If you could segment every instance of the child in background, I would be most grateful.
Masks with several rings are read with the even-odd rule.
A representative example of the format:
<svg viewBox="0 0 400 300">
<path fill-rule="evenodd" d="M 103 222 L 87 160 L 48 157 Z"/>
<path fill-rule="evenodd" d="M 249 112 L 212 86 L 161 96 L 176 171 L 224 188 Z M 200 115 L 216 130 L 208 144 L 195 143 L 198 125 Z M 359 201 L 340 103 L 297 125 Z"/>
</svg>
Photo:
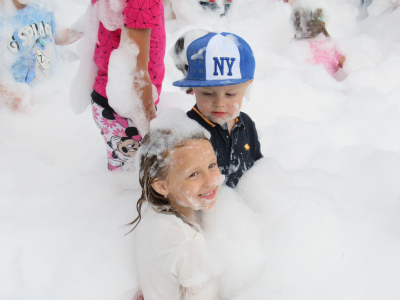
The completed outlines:
<svg viewBox="0 0 400 300">
<path fill-rule="evenodd" d="M 311 59 L 306 60 L 313 65 L 322 64 L 328 73 L 332 76 L 341 68 L 342 68 L 346 57 L 338 53 L 335 45 L 329 41 L 329 35 L 325 27 L 325 21 L 322 9 L 319 8 L 313 11 L 302 7 L 296 7 L 292 12 L 291 18 L 295 31 L 295 39 L 300 40 L 307 40 L 311 48 L 312 55 Z"/>
<path fill-rule="evenodd" d="M 70 29 L 63 29 L 56 31 L 56 27 L 53 12 L 48 10 L 48 8 L 29 0 L 2 0 L 0 7 L 1 27 L 4 35 L 9 27 L 10 31 L 9 35 L 0 37 L 8 40 L 7 47 L 13 57 L 14 63 L 10 68 L 14 80 L 5 80 L 5 73 L 0 82 L 0 97 L 5 101 L 6 105 L 13 109 L 18 109 L 25 98 L 31 96 L 29 85 L 33 82 L 49 76 L 51 72 L 51 66 L 55 59 L 55 44 L 60 45 L 65 45 L 73 43 L 81 37 L 83 33 L 78 30 Z M 8 65 L 3 67 L 8 70 Z"/>
<path fill-rule="evenodd" d="M 252 167 L 255 161 L 263 157 L 260 148 L 257 131 L 254 123 L 249 116 L 241 111 L 241 106 L 246 90 L 254 78 L 255 64 L 254 55 L 249 45 L 239 36 L 229 33 L 210 33 L 192 42 L 187 49 L 188 71 L 187 78 L 172 83 L 176 86 L 193 88 L 197 104 L 187 114 L 190 118 L 195 120 L 211 133 L 211 142 L 216 153 L 221 173 L 226 176 L 226 184 L 231 187 L 235 187 L 244 172 Z"/>
<path fill-rule="evenodd" d="M 173 109 L 170 114 L 166 111 L 159 117 L 151 122 L 150 131 L 144 138 L 138 154 L 138 159 L 140 166 L 139 178 L 143 193 L 137 203 L 138 216 L 131 224 L 135 224 L 135 252 L 139 278 L 144 299 L 162 300 L 199 299 L 216 299 L 216 291 L 209 268 L 206 267 L 207 259 L 206 242 L 198 224 L 197 211 L 206 211 L 215 207 L 218 190 L 223 181 L 223 177 L 219 171 L 215 154 L 208 138 L 209 133 L 197 123 L 186 117 L 183 111 L 177 111 Z M 146 209 L 142 212 L 142 205 L 147 203 Z"/>
<path fill-rule="evenodd" d="M 219 8 L 217 3 L 216 0 L 200 0 L 199 2 L 203 7 L 204 8 L 208 8 L 212 10 L 216 10 Z M 230 8 L 232 1 L 233 0 L 224 0 L 224 12 L 221 16 L 225 15 L 228 11 Z"/>
<path fill-rule="evenodd" d="M 122 29 L 115 24 L 108 15 L 100 19 L 97 42 L 94 57 L 98 70 L 98 75 L 95 80 L 92 96 L 92 107 L 94 120 L 100 129 L 107 148 L 108 170 L 118 170 L 134 156 L 140 145 L 142 137 L 146 132 L 141 132 L 127 111 L 115 111 L 116 107 L 110 105 L 106 89 L 109 78 L 109 63 L 112 52 L 120 46 L 125 45 L 136 44 L 138 48 L 136 72 L 140 76 L 121 88 L 132 94 L 136 91 L 141 99 L 142 111 L 135 111 L 136 116 L 145 120 L 147 130 L 150 120 L 156 117 L 155 107 L 158 103 L 165 71 L 164 60 L 166 38 L 164 22 L 164 9 L 162 0 L 119 0 L 112 3 L 104 1 L 97 4 L 98 0 L 92 0 L 93 5 L 103 5 L 109 3 L 114 5 L 119 3 L 123 8 L 122 13 L 116 15 L 123 17 L 122 24 Z M 113 99 L 114 103 L 127 101 L 127 99 Z M 111 10 L 105 7 L 111 15 Z M 133 60 L 136 54 L 132 53 Z M 103 6 L 98 11 L 102 12 Z M 136 71 L 131 69 L 131 73 Z"/>
<path fill-rule="evenodd" d="M 296 4 L 297 0 L 283 0 L 283 2 L 288 3 L 291 7 L 292 5 L 292 7 Z"/>
</svg>

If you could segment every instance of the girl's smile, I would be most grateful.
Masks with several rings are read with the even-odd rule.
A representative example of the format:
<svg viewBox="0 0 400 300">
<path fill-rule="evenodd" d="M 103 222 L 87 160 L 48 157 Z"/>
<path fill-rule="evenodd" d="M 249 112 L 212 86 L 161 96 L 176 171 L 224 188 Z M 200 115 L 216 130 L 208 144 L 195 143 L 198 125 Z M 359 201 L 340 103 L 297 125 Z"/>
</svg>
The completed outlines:
<svg viewBox="0 0 400 300">
<path fill-rule="evenodd" d="M 214 190 L 208 193 L 205 193 L 198 196 L 203 197 L 205 197 L 203 198 L 210 200 L 208 199 L 213 199 L 216 195 L 216 193 L 215 188 Z"/>
</svg>

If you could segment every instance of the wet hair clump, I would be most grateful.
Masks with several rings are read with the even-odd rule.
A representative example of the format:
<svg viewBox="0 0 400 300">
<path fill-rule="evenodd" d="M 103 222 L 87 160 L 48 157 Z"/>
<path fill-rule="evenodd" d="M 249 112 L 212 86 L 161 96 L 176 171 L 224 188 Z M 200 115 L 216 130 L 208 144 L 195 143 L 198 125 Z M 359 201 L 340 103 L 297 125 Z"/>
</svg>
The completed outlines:
<svg viewBox="0 0 400 300">
<path fill-rule="evenodd" d="M 319 9 L 313 10 L 306 9 L 302 7 L 298 7 L 293 10 L 291 17 L 292 23 L 294 27 L 295 33 L 295 39 L 308 39 L 313 38 L 317 36 L 322 33 L 324 36 L 328 37 L 329 35 L 325 27 L 325 21 L 323 11 L 320 7 Z"/>
</svg>

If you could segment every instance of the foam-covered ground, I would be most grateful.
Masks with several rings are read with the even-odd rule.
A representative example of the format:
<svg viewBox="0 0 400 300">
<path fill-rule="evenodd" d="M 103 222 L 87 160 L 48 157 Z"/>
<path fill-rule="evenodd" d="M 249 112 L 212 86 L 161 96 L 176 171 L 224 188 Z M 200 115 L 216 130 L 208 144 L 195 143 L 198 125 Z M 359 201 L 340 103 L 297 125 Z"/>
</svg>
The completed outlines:
<svg viewBox="0 0 400 300">
<path fill-rule="evenodd" d="M 179 35 L 196 26 L 211 30 L 229 31 L 241 36 L 252 46 L 256 57 L 257 68 L 250 101 L 244 101 L 243 110 L 251 116 L 258 128 L 264 156 L 241 180 L 236 190 L 222 187 L 216 209 L 205 216 L 206 236 L 222 271 L 219 285 L 221 299 L 289 299 L 397 300 L 400 294 L 400 37 L 400 9 L 383 0 L 370 7 L 370 18 L 358 19 L 358 0 L 333 0 L 329 2 L 328 30 L 347 60 L 335 80 L 321 67 L 304 64 L 306 52 L 305 44 L 293 42 L 289 23 L 290 5 L 274 0 L 235 0 L 227 17 L 220 18 L 195 6 L 195 0 L 171 0 L 177 19 L 167 21 L 167 49 L 171 48 Z M 124 236 L 130 229 L 124 225 L 135 218 L 135 204 L 140 192 L 137 173 L 109 173 L 106 169 L 106 153 L 103 141 L 88 109 L 79 116 L 71 111 L 68 96 L 71 83 L 78 66 L 75 45 L 59 49 L 60 60 L 53 78 L 34 87 L 32 105 L 22 112 L 0 108 L 0 183 L 0 299 L 64 300 L 77 299 L 108 299 L 131 300 L 138 286 L 134 267 L 132 234 Z M 167 53 L 165 78 L 159 111 L 170 106 L 189 110 L 195 100 L 170 84 L 181 77 Z M 85 10 L 85 1 L 58 0 L 57 19 L 64 25 L 71 25 Z"/>
</svg>

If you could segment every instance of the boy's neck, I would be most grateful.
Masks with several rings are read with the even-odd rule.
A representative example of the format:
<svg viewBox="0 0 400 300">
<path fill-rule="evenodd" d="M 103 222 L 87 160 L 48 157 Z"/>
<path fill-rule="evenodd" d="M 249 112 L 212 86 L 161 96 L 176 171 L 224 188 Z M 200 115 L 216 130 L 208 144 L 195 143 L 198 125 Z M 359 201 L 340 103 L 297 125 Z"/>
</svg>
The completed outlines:
<svg viewBox="0 0 400 300">
<path fill-rule="evenodd" d="M 231 135 L 232 128 L 233 128 L 236 122 L 236 120 L 235 122 L 236 118 L 234 119 L 229 120 L 226 124 L 227 124 L 227 128 L 228 128 L 229 135 Z"/>
<path fill-rule="evenodd" d="M 17 10 L 20 10 L 26 7 L 27 6 L 26 4 L 22 4 L 16 0 L 13 0 L 13 4 L 14 4 Z"/>
</svg>

